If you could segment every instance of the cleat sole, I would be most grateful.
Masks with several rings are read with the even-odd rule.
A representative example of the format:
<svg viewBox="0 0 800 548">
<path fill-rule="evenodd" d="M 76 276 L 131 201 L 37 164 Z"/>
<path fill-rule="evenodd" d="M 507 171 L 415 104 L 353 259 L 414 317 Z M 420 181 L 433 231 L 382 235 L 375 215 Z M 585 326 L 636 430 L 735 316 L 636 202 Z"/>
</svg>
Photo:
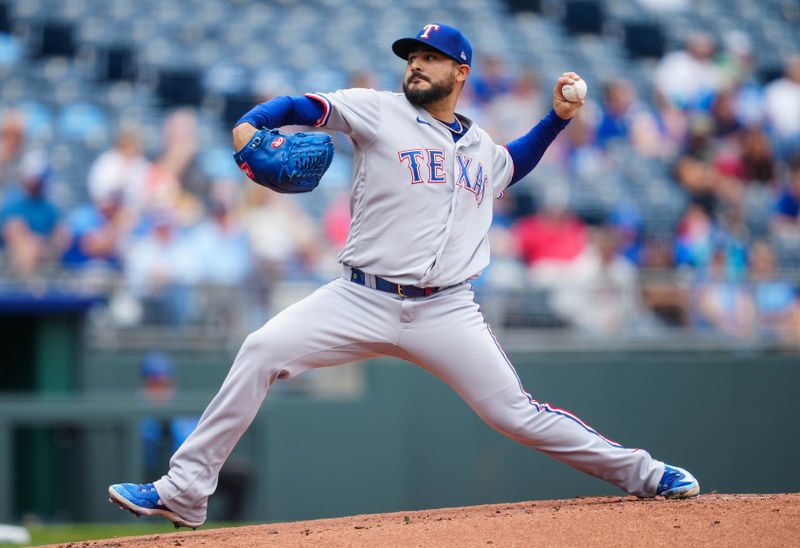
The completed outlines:
<svg viewBox="0 0 800 548">
<path fill-rule="evenodd" d="M 110 502 L 117 505 L 120 509 L 128 511 L 138 518 L 144 515 L 149 516 L 160 516 L 173 523 L 176 529 L 183 527 L 188 527 L 196 530 L 202 523 L 196 525 L 188 523 L 177 514 L 167 509 L 151 509 L 139 507 L 131 502 L 109 487 L 108 493 Z"/>
<path fill-rule="evenodd" d="M 663 496 L 667 499 L 681 499 L 694 498 L 698 496 L 700 492 L 699 484 L 698 486 L 697 484 L 687 491 L 670 494 L 664 494 Z"/>
</svg>

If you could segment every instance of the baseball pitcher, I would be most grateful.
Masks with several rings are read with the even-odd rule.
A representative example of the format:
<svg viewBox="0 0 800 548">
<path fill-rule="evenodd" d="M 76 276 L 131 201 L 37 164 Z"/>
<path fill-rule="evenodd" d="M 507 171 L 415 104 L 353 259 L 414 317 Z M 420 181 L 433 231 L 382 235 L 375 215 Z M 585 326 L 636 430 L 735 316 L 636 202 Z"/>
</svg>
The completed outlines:
<svg viewBox="0 0 800 548">
<path fill-rule="evenodd" d="M 493 202 L 533 169 L 549 145 L 583 105 L 583 99 L 567 101 L 560 88 L 578 83 L 579 75 L 567 71 L 555 82 L 552 110 L 526 134 L 502 147 L 471 120 L 454 110 L 472 67 L 472 47 L 458 29 L 442 24 L 426 24 L 415 36 L 395 41 L 391 49 L 407 63 L 400 94 L 357 88 L 273 99 L 249 111 L 233 129 L 236 162 L 252 180 L 281 192 L 304 192 L 314 189 L 334 154 L 327 135 L 281 135 L 275 128 L 297 124 L 345 132 L 354 143 L 355 157 L 350 201 L 352 218 L 347 243 L 339 256 L 344 274 L 282 312 L 246 338 L 220 390 L 205 411 L 195 430 L 172 457 L 168 473 L 153 483 L 110 485 L 109 500 L 138 515 L 161 515 L 178 526 L 198 527 L 206 521 L 207 499 L 214 493 L 220 468 L 254 418 L 272 383 L 314 369 L 382 355 L 405 359 L 445 381 L 489 425 L 505 436 L 640 497 L 687 498 L 699 494 L 699 482 L 687 471 L 656 460 L 644 450 L 625 447 L 606 438 L 571 413 L 535 399 L 524 387 L 474 300 L 470 284 L 489 263 L 488 231 L 491 225 Z"/>
</svg>

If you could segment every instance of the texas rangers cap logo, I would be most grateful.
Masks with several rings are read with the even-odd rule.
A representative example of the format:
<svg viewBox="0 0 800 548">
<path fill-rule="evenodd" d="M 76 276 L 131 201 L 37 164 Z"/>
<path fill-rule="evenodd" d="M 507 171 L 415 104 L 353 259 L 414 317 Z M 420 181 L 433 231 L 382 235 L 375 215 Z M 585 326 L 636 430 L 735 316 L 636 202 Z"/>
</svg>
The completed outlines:
<svg viewBox="0 0 800 548">
<path fill-rule="evenodd" d="M 276 137 L 271 143 L 271 147 L 274 148 L 278 148 L 283 145 L 285 141 L 285 137 Z"/>
<path fill-rule="evenodd" d="M 427 39 L 430 37 L 430 33 L 433 29 L 433 31 L 437 31 L 440 29 L 440 25 L 434 24 L 428 24 L 423 27 L 423 32 L 418 36 L 422 39 Z"/>
<path fill-rule="evenodd" d="M 238 165 L 241 170 L 251 179 L 254 179 L 254 175 L 251 169 L 247 163 L 243 161 L 243 162 L 239 163 Z"/>
</svg>

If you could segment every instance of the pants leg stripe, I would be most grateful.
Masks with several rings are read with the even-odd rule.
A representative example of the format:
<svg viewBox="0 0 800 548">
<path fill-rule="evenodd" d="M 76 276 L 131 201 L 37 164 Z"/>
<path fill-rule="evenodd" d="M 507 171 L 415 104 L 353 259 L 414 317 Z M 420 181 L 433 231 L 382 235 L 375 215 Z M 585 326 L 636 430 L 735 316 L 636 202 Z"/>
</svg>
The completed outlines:
<svg viewBox="0 0 800 548">
<path fill-rule="evenodd" d="M 607 438 L 599 433 L 567 410 L 551 406 L 548 402 L 541 404 L 536 400 L 524 388 L 522 382 L 513 366 L 490 327 L 488 323 L 484 323 L 496 346 L 500 352 L 508 366 L 510 367 L 516 378 L 520 389 L 535 409 L 540 412 L 543 411 L 560 415 L 572 420 L 589 432 L 599 437 L 613 447 L 624 448 L 624 446 Z"/>
</svg>

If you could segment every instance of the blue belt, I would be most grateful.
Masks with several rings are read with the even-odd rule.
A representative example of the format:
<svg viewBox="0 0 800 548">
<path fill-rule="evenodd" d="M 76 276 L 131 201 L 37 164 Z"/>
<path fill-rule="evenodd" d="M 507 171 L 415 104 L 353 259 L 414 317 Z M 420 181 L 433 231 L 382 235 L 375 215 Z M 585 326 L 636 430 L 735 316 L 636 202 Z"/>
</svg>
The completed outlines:
<svg viewBox="0 0 800 548">
<path fill-rule="evenodd" d="M 374 275 L 375 281 L 375 289 L 404 297 L 426 297 L 436 293 L 447 288 L 437 287 L 432 287 L 424 288 L 416 286 L 396 284 Z M 351 267 L 350 281 L 362 285 L 367 286 L 365 273 L 359 269 Z"/>
</svg>

